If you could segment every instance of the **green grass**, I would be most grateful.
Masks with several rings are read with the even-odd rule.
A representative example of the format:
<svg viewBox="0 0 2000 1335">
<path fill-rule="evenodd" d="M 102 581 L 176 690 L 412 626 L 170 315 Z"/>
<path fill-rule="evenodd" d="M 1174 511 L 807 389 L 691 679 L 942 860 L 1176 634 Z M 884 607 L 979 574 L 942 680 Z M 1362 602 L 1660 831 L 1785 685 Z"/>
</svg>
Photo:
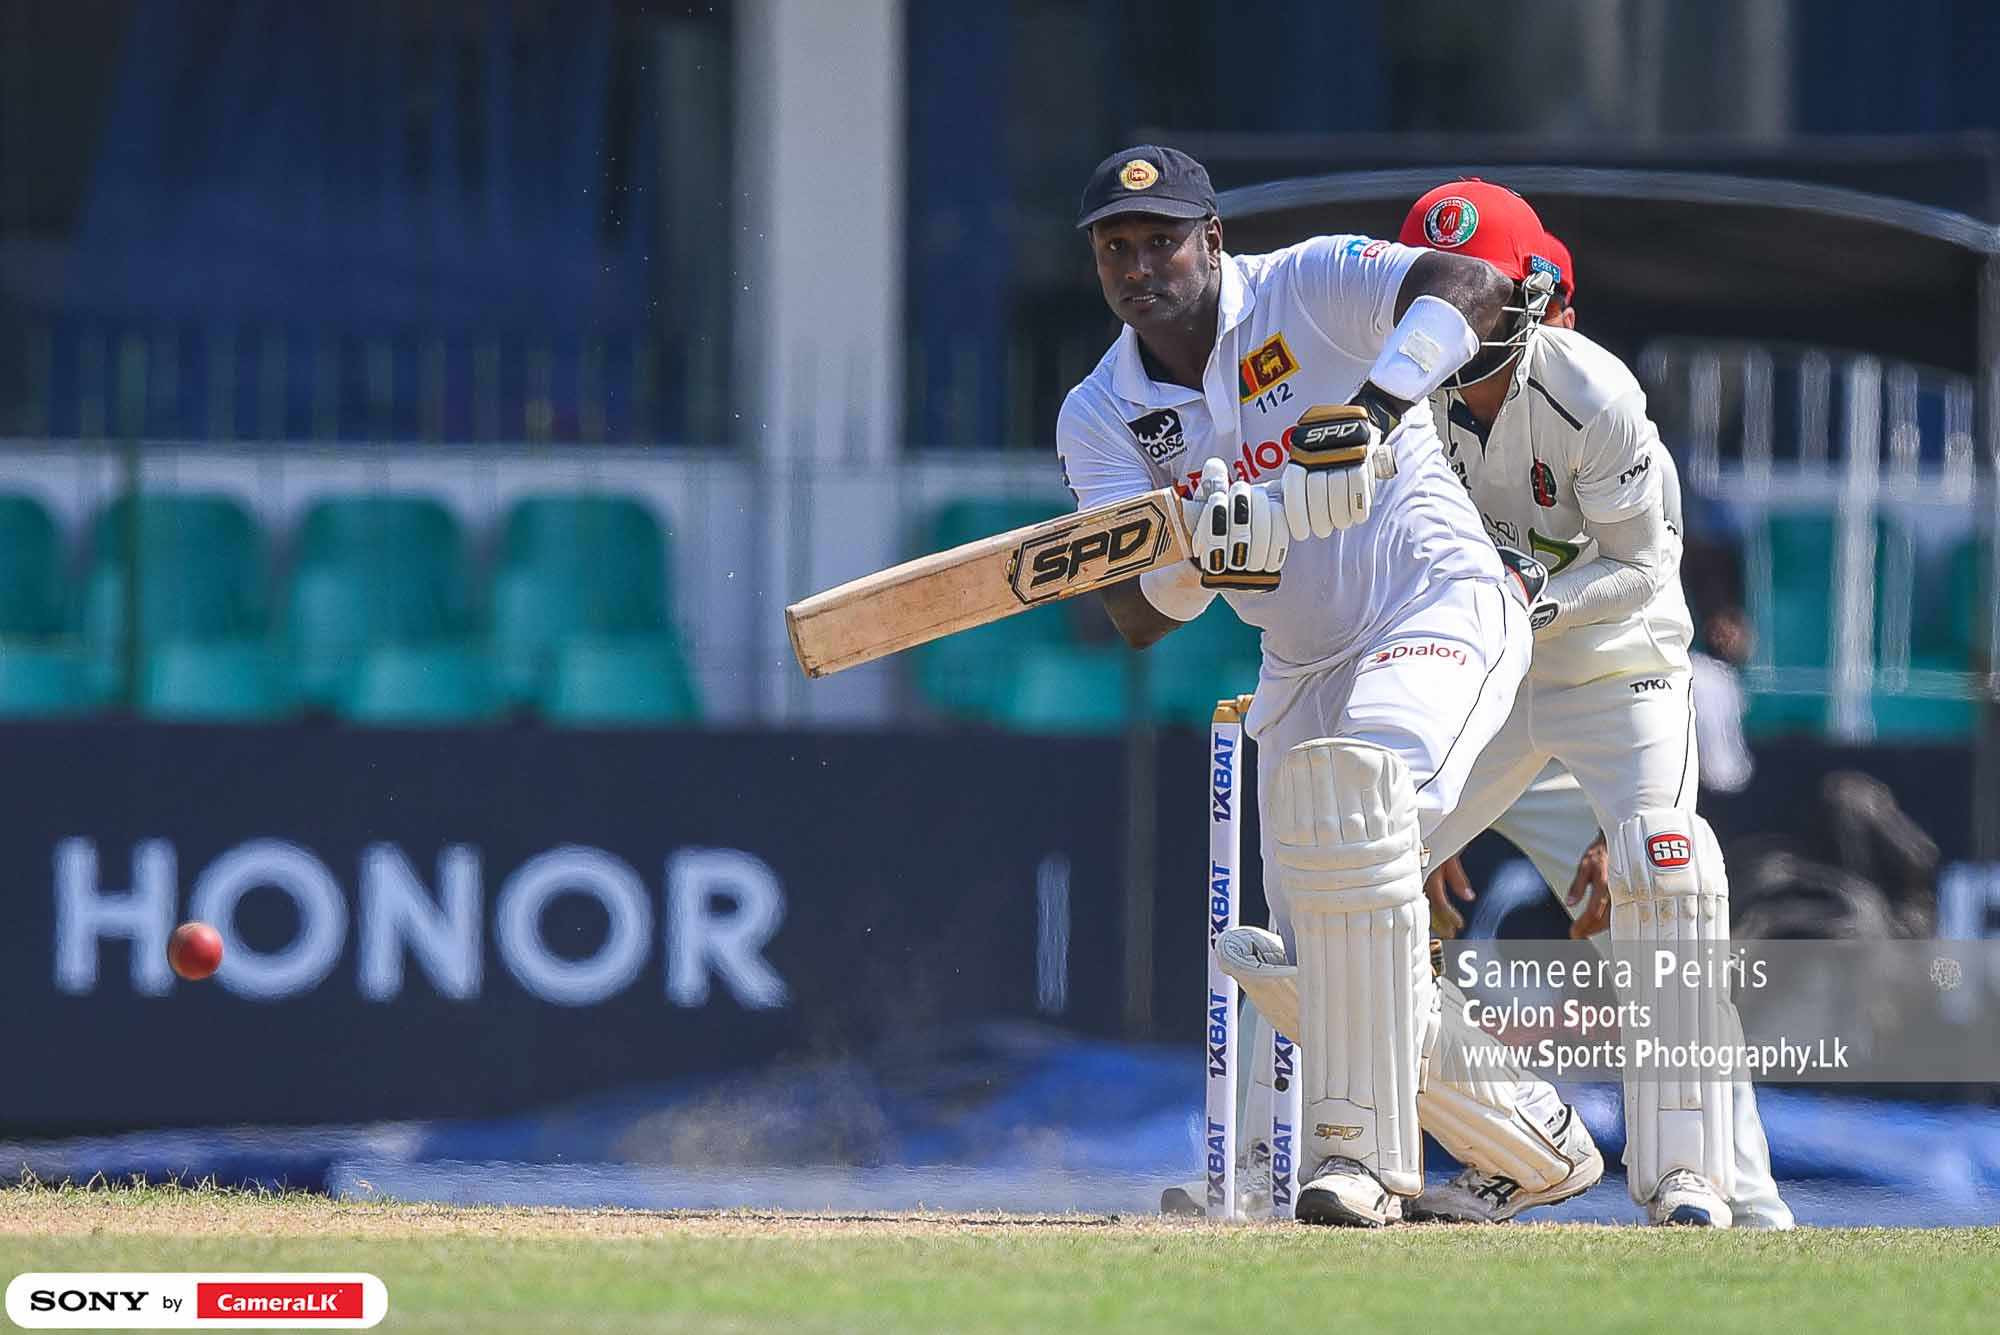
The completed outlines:
<svg viewBox="0 0 2000 1335">
<path fill-rule="evenodd" d="M 411 1332 L 944 1331 L 1408 1330 L 1432 1333 L 1651 1331 L 1878 1331 L 1991 1330 L 2000 1230 L 1803 1230 L 1786 1235 L 1557 1226 L 1398 1229 L 1368 1233 L 1260 1225 L 1215 1227 L 1149 1219 L 886 1216 L 879 1218 L 461 1209 L 163 1189 L 80 1192 L 32 1189 L 0 1191 L 0 1263 L 8 1276 L 24 1270 L 362 1269 L 383 1277 L 392 1297 L 386 1330 Z"/>
</svg>

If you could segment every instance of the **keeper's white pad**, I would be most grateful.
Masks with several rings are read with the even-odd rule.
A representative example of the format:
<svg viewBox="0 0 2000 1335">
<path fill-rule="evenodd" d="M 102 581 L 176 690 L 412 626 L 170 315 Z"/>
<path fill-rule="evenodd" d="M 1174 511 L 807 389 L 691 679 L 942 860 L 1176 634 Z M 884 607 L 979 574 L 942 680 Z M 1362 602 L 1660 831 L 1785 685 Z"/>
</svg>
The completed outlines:
<svg viewBox="0 0 2000 1335">
<path fill-rule="evenodd" d="M 1295 745 L 1280 763 L 1265 815 L 1272 823 L 1279 880 L 1288 902 L 1297 956 L 1299 1007 L 1297 1038 L 1303 1069 L 1303 1119 L 1310 1152 L 1301 1156 L 1308 1165 L 1333 1155 L 1358 1160 L 1394 1194 L 1412 1196 L 1422 1190 L 1421 1141 L 1416 1100 L 1437 1024 L 1437 994 L 1428 956 L 1428 906 L 1422 894 L 1422 852 L 1414 789 L 1400 754 L 1356 739 L 1326 737 Z"/>
<path fill-rule="evenodd" d="M 1624 1088 L 1627 1129 L 1626 1164 L 1631 1195 L 1638 1204 L 1650 1200 L 1665 1174 L 1684 1168 L 1703 1175 L 1726 1198 L 1734 1194 L 1732 1081 L 1715 1074 L 1715 1064 L 1676 1060 L 1663 1071 L 1657 1057 L 1646 1072 L 1633 1060 L 1637 1044 L 1651 1042 L 1655 1050 L 1734 1043 L 1739 1032 L 1721 966 L 1728 958 L 1729 926 L 1727 882 L 1719 847 L 1709 825 L 1690 809 L 1649 809 L 1623 822 L 1608 843 L 1608 880 L 1612 905 L 1610 929 L 1615 957 L 1631 961 L 1634 995 L 1649 1023 L 1624 1026 L 1627 1061 Z M 1698 961 L 1714 985 L 1688 986 L 1680 973 L 1658 982 L 1656 967 L 1663 958 L 1685 964 Z"/>
<path fill-rule="evenodd" d="M 1531 1192 L 1555 1186 L 1569 1176 L 1575 1166 L 1557 1149 L 1536 1105 L 1561 1106 L 1553 1094 L 1538 1099 L 1544 1082 L 1504 1060 L 1504 1052 L 1476 1061 L 1466 1054 L 1473 1048 L 1499 1049 L 1503 1046 L 1465 1020 L 1463 994 L 1448 979 L 1435 983 L 1441 1002 L 1436 1042 L 1417 1101 L 1418 1120 L 1455 1158 L 1483 1173 L 1510 1177 Z M 1290 1035 L 1299 1023 L 1297 968 L 1287 962 L 1282 938 L 1262 928 L 1242 926 L 1220 933 L 1215 948 L 1224 971 L 1236 980 L 1261 1016 Z"/>
</svg>

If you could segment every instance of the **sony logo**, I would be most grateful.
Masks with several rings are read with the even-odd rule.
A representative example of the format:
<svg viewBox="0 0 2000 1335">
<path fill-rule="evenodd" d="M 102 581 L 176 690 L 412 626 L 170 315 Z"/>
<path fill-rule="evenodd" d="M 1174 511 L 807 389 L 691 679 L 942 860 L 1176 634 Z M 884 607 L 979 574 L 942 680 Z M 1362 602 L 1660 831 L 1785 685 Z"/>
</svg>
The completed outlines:
<svg viewBox="0 0 2000 1335">
<path fill-rule="evenodd" d="M 61 1311 L 67 1313 L 104 1312 L 139 1312 L 148 1290 L 86 1290 L 68 1289 L 60 1290 L 36 1289 L 30 1293 L 29 1310 L 37 1312 Z"/>
</svg>

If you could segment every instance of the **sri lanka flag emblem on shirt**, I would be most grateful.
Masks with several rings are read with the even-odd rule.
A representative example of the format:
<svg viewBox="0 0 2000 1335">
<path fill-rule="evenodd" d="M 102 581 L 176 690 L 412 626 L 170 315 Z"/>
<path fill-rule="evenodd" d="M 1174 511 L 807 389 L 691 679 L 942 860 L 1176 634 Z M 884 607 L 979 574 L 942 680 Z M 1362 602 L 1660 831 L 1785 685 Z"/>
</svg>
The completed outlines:
<svg viewBox="0 0 2000 1335">
<path fill-rule="evenodd" d="M 1240 401 L 1247 401 L 1270 389 L 1297 371 L 1298 365 L 1282 333 L 1278 331 L 1239 363 Z"/>
</svg>

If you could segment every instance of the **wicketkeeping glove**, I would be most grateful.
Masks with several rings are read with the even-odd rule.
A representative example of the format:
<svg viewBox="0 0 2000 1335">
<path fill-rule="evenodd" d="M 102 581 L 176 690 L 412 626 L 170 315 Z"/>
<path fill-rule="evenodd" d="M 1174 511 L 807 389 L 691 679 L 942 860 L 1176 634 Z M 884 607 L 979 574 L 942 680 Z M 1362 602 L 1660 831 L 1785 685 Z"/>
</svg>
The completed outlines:
<svg viewBox="0 0 2000 1335">
<path fill-rule="evenodd" d="M 1506 545 L 1495 545 L 1502 564 L 1509 576 L 1509 586 L 1516 594 L 1529 614 L 1531 630 L 1539 631 L 1552 622 L 1560 610 L 1558 605 L 1544 596 L 1550 578 L 1548 570 L 1537 558 Z"/>
</svg>

